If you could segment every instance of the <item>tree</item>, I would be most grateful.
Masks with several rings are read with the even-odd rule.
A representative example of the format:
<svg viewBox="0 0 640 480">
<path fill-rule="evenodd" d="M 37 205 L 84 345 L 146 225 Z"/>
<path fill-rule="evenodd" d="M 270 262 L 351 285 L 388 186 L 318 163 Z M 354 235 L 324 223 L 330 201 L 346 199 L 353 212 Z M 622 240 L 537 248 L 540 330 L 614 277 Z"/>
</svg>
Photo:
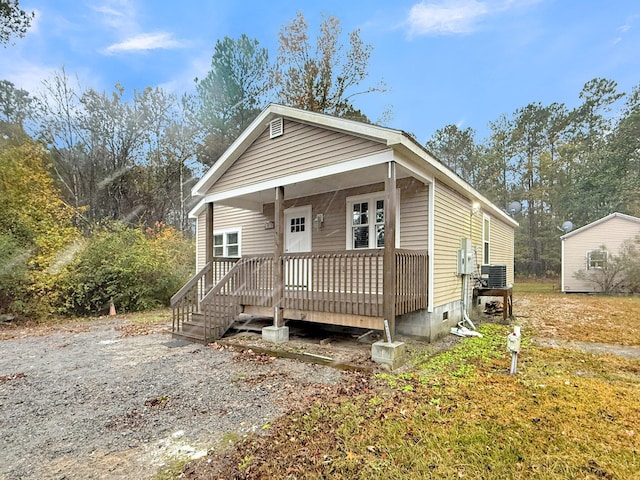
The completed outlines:
<svg viewBox="0 0 640 480">
<path fill-rule="evenodd" d="M 50 271 L 56 263 L 61 261 L 60 255 L 79 235 L 71 223 L 76 211 L 63 201 L 48 171 L 49 164 L 46 151 L 37 143 L 29 139 L 20 141 L 0 139 L 0 233 L 0 243 L 4 252 L 0 257 L 0 307 L 6 311 L 17 311 L 21 313 L 31 313 L 41 308 L 47 310 L 46 301 L 40 303 L 40 293 L 46 289 L 51 277 Z"/>
<path fill-rule="evenodd" d="M 308 26 L 302 13 L 298 13 L 291 23 L 283 27 L 279 34 L 279 44 L 277 62 L 274 71 L 275 86 L 278 101 L 289 106 L 332 115 L 366 121 L 366 117 L 352 104 L 354 96 L 368 93 L 385 91 L 383 84 L 369 87 L 359 87 L 368 78 L 368 66 L 373 46 L 363 43 L 358 29 L 349 34 L 349 49 L 345 52 L 339 42 L 342 29 L 338 20 L 334 16 L 325 17 L 320 26 L 320 32 L 313 47 L 309 40 Z"/>
<path fill-rule="evenodd" d="M 203 145 L 199 153 L 199 160 L 206 165 L 212 165 L 226 149 L 255 118 L 264 106 L 269 84 L 268 76 L 269 66 L 268 51 L 260 47 L 258 41 L 243 34 L 236 41 L 228 37 L 217 41 L 211 63 L 211 69 L 203 79 L 196 79 L 196 88 L 197 94 L 194 100 L 195 118 L 205 133 Z"/>
<path fill-rule="evenodd" d="M 25 90 L 17 88 L 12 82 L 5 80 L 0 80 L 0 119 L 5 122 L 14 124 L 24 131 L 24 124 L 27 119 L 33 118 L 35 105 L 34 98 Z"/>
<path fill-rule="evenodd" d="M 35 14 L 34 12 L 29 13 L 21 9 L 19 5 L 19 0 L 2 0 L 0 3 L 0 43 L 6 45 L 10 40 L 12 36 L 23 37 L 28 29 Z"/>
<path fill-rule="evenodd" d="M 482 144 L 479 154 L 479 172 L 477 180 L 474 186 L 487 195 L 488 198 L 504 208 L 512 201 L 518 198 L 511 197 L 517 174 L 512 161 L 514 155 L 511 140 L 511 132 L 513 128 L 512 120 L 503 114 L 496 121 L 488 123 L 491 131 L 489 138 Z"/>
<path fill-rule="evenodd" d="M 91 189 L 95 186 L 93 180 L 95 167 L 90 158 L 87 134 L 83 124 L 84 108 L 80 100 L 82 93 L 78 79 L 73 80 L 63 68 L 49 79 L 43 80 L 44 91 L 38 102 L 39 137 L 49 148 L 52 154 L 52 165 L 58 182 L 61 186 L 64 198 L 78 209 L 90 205 Z M 94 213 L 90 211 L 88 214 L 91 219 Z"/>
<path fill-rule="evenodd" d="M 468 128 L 462 130 L 456 125 L 448 125 L 443 128 L 436 131 L 424 146 L 436 155 L 436 157 L 467 182 L 475 184 L 478 176 L 477 159 L 477 148 L 475 142 L 475 130 Z"/>
</svg>

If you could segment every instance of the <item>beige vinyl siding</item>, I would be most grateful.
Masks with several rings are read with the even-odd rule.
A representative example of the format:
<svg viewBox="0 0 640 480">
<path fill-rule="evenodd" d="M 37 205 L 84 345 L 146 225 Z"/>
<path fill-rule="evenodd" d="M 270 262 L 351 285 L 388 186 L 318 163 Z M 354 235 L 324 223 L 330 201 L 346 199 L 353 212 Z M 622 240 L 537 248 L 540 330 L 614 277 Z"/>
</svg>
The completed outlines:
<svg viewBox="0 0 640 480">
<path fill-rule="evenodd" d="M 321 228 L 312 230 L 312 251 L 317 252 L 344 251 L 346 247 L 346 201 L 347 197 L 384 192 L 384 183 L 377 183 L 369 185 L 328 193 L 288 200 L 285 199 L 285 209 L 308 205 L 312 206 L 312 221 L 318 213 L 325 217 Z M 274 221 L 274 203 L 264 205 L 262 213 L 219 205 L 214 206 L 214 230 L 224 230 L 234 228 L 241 228 L 241 251 L 243 255 L 263 254 L 272 252 L 274 243 L 274 230 L 265 230 L 264 226 L 267 221 Z M 428 246 L 428 187 L 414 179 L 406 178 L 397 180 L 401 198 L 400 214 L 400 248 L 426 250 Z M 206 215 L 204 211 L 198 218 L 198 235 L 197 256 L 199 268 L 204 266 L 205 219 Z"/>
<path fill-rule="evenodd" d="M 435 203 L 434 208 L 434 252 L 432 253 L 434 262 L 434 306 L 443 305 L 461 299 L 461 278 L 457 273 L 457 252 L 460 246 L 460 238 L 470 236 L 470 216 L 472 206 L 470 202 L 440 182 L 436 182 L 434 188 Z"/>
<path fill-rule="evenodd" d="M 346 247 L 346 198 L 352 196 L 375 193 L 384 191 L 384 183 L 379 183 L 333 192 L 288 200 L 285 199 L 284 205 L 285 209 L 310 205 L 312 209 L 312 220 L 318 214 L 323 214 L 324 221 L 320 229 L 312 229 L 312 251 L 321 252 L 344 251 Z M 274 219 L 274 204 L 267 204 L 264 209 L 265 214 L 269 219 Z"/>
<path fill-rule="evenodd" d="M 290 175 L 307 171 L 388 150 L 388 147 L 384 144 L 318 127 L 314 127 L 288 120 L 284 120 L 284 134 L 273 139 L 269 138 L 269 130 L 266 126 L 264 131 L 253 143 L 229 168 L 215 184 L 209 193 L 217 193 Z"/>
<path fill-rule="evenodd" d="M 215 205 L 214 210 L 214 231 L 233 229 L 238 227 L 241 231 L 241 239 L 240 250 L 242 255 L 252 255 L 269 253 L 273 252 L 274 238 L 274 230 L 270 229 L 266 230 L 265 225 L 266 221 L 273 220 L 273 212 L 270 217 L 261 212 L 252 211 L 221 205 Z"/>
<path fill-rule="evenodd" d="M 429 194 L 428 187 L 418 180 L 411 178 L 399 179 L 397 183 L 400 193 L 400 248 L 416 250 L 428 250 L 428 234 Z"/>
<path fill-rule="evenodd" d="M 514 284 L 514 237 L 513 228 L 495 217 L 491 217 L 490 234 L 490 260 L 491 264 L 506 264 L 507 285 Z"/>
<path fill-rule="evenodd" d="M 564 292 L 590 292 L 597 291 L 597 287 L 592 282 L 583 282 L 573 277 L 578 270 L 586 270 L 587 252 L 598 249 L 604 245 L 609 254 L 619 255 L 620 248 L 625 240 L 634 239 L 636 235 L 640 235 L 640 223 L 635 221 L 619 217 L 613 217 L 564 239 L 564 253 L 562 274 L 564 283 Z"/>
</svg>

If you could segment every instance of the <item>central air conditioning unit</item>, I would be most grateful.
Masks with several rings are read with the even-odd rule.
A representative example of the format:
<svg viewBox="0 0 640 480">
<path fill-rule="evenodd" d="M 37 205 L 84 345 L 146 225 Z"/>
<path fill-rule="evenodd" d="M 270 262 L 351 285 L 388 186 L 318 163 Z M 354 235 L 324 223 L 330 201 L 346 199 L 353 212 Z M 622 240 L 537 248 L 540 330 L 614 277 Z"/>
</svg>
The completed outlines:
<svg viewBox="0 0 640 480">
<path fill-rule="evenodd" d="M 498 264 L 494 264 L 490 265 L 481 265 L 481 279 L 484 281 L 481 283 L 486 284 L 486 288 L 506 288 L 506 265 Z"/>
</svg>

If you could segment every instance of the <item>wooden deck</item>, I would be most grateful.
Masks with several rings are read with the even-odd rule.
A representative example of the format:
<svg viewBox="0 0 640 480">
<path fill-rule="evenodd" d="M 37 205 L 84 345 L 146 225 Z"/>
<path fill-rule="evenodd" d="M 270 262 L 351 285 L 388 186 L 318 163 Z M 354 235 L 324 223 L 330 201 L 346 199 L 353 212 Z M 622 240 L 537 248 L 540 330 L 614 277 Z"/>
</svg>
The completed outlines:
<svg viewBox="0 0 640 480">
<path fill-rule="evenodd" d="M 218 337 L 229 327 L 239 312 L 268 316 L 274 316 L 274 297 L 283 318 L 382 330 L 385 298 L 383 291 L 383 250 L 365 250 L 360 251 L 287 254 L 280 257 L 281 273 L 274 272 L 274 256 L 251 256 L 236 260 L 222 259 L 223 266 L 216 265 L 217 260 L 200 272 L 172 298 L 174 332 L 178 332 L 196 313 L 203 316 L 205 336 Z M 395 313 L 399 315 L 427 307 L 427 273 L 428 257 L 426 252 L 419 251 L 397 250 L 395 270 Z M 281 295 L 274 295 L 274 280 L 283 275 Z M 214 283 L 213 289 L 206 289 L 207 277 Z"/>
</svg>

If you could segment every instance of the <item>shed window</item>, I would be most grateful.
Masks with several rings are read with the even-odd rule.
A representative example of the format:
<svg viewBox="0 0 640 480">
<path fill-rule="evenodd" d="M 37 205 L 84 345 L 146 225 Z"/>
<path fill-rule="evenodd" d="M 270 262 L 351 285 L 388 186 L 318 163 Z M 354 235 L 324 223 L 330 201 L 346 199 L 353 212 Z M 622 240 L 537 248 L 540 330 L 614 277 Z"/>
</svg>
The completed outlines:
<svg viewBox="0 0 640 480">
<path fill-rule="evenodd" d="M 227 230 L 214 232 L 214 257 L 240 257 L 240 229 L 231 229 Z"/>
<path fill-rule="evenodd" d="M 587 270 L 596 269 L 601 269 L 605 266 L 607 258 L 607 251 L 603 249 L 597 249 L 599 250 L 594 250 L 587 252 Z"/>
</svg>

